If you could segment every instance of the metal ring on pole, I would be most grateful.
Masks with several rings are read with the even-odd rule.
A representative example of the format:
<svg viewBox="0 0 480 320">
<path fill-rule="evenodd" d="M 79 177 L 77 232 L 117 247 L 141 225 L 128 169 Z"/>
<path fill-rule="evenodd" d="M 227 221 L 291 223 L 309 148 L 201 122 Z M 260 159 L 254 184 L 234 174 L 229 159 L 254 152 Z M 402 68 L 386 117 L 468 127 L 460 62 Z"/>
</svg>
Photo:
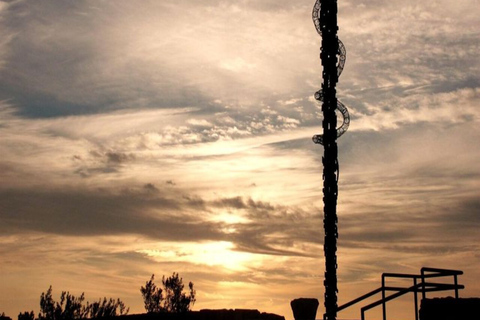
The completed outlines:
<svg viewBox="0 0 480 320">
<path fill-rule="evenodd" d="M 350 122 L 350 118 L 348 110 L 344 104 L 337 99 L 337 110 L 342 114 L 343 120 L 342 124 L 337 130 L 337 138 L 343 135 L 348 129 Z M 337 77 L 339 77 L 343 71 L 346 59 L 346 50 L 344 44 L 338 38 L 338 50 L 337 55 L 338 59 L 337 68 Z M 316 0 L 312 13 L 312 18 L 316 29 L 318 34 L 322 36 L 320 18 L 320 13 L 321 5 L 320 0 Z M 317 144 L 323 144 L 323 134 L 317 134 L 312 137 L 313 142 Z M 324 95 L 322 89 L 321 89 L 315 93 L 315 99 L 318 101 L 323 102 Z"/>
</svg>

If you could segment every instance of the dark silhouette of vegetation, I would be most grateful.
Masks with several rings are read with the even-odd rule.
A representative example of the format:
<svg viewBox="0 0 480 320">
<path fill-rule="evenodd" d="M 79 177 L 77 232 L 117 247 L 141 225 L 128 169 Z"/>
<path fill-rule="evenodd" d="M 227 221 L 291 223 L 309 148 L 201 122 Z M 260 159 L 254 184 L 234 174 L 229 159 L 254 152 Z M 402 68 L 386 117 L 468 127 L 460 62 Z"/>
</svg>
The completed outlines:
<svg viewBox="0 0 480 320">
<path fill-rule="evenodd" d="M 87 302 L 88 318 L 94 318 L 111 317 L 119 315 L 124 315 L 128 313 L 129 309 L 125 305 L 120 299 L 115 300 L 111 298 L 110 299 L 104 298 L 103 300 L 101 299 L 97 302 L 90 304 Z"/>
<path fill-rule="evenodd" d="M 172 277 L 165 278 L 163 275 L 162 282 L 164 288 L 165 294 L 165 298 L 164 307 L 166 312 L 172 312 L 177 313 L 186 312 L 190 310 L 190 305 L 194 304 L 196 300 L 195 298 L 196 292 L 193 288 L 193 283 L 189 281 L 189 290 L 190 292 L 188 296 L 183 292 L 184 287 L 183 282 L 181 277 L 180 279 L 178 273 L 173 273 Z"/>
<path fill-rule="evenodd" d="M 68 292 L 63 291 L 61 295 L 60 302 L 55 302 L 52 296 L 52 286 L 50 286 L 47 292 L 42 292 L 40 299 L 40 312 L 37 320 L 58 320 L 77 319 L 81 319 L 86 318 L 87 313 L 84 306 L 83 308 L 84 295 L 83 292 L 78 298 Z"/>
<path fill-rule="evenodd" d="M 190 311 L 190 307 L 193 306 L 196 300 L 196 292 L 193 288 L 193 283 L 189 281 L 189 295 L 183 292 L 184 288 L 183 279 L 179 277 L 178 273 L 173 273 L 171 277 L 166 278 L 163 275 L 162 280 L 163 289 L 156 286 L 154 282 L 154 275 L 153 273 L 149 281 L 147 281 L 145 287 L 141 286 L 140 290 L 142 294 L 146 310 L 148 313 L 157 312 L 184 313 L 185 312 Z"/>
<path fill-rule="evenodd" d="M 18 320 L 35 320 L 34 311 L 28 312 L 26 311 L 22 313 L 19 313 L 18 318 Z"/>
<path fill-rule="evenodd" d="M 149 281 L 147 281 L 145 287 L 142 286 L 140 289 L 144 302 L 145 308 L 148 313 L 157 312 L 162 312 L 162 303 L 163 299 L 162 292 L 163 290 L 155 285 L 154 280 L 154 275 L 153 273 Z"/>
<path fill-rule="evenodd" d="M 10 317 L 6 316 L 4 312 L 1 312 L 0 315 L 0 320 L 12 320 Z"/>
<path fill-rule="evenodd" d="M 40 301 L 40 312 L 37 320 L 72 320 L 94 318 L 108 317 L 127 314 L 130 311 L 120 299 L 115 300 L 111 298 L 109 299 L 105 298 L 91 304 L 88 302 L 84 305 L 85 298 L 83 293 L 78 297 L 64 291 L 61 294 L 60 302 L 56 302 L 52 296 L 52 286 L 50 286 L 47 292 L 41 294 Z M 22 315 L 28 317 L 33 316 L 33 312 L 30 314 L 26 312 Z M 31 320 L 34 318 L 25 318 L 20 319 L 21 313 L 19 316 L 19 320 Z"/>
</svg>

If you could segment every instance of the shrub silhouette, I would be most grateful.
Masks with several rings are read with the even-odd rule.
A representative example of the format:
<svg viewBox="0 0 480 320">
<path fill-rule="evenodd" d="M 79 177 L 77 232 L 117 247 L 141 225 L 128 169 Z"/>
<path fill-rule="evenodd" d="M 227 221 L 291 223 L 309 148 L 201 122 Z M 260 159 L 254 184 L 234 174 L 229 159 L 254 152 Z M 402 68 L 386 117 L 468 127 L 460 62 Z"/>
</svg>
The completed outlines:
<svg viewBox="0 0 480 320">
<path fill-rule="evenodd" d="M 6 316 L 4 312 L 1 312 L 0 315 L 0 320 L 12 320 L 10 317 Z"/>
<path fill-rule="evenodd" d="M 189 295 L 183 292 L 184 288 L 183 279 L 179 277 L 178 273 L 173 273 L 170 277 L 166 278 L 163 275 L 162 280 L 163 289 L 156 286 L 154 282 L 154 274 L 152 274 L 150 280 L 146 282 L 145 286 L 140 288 L 144 302 L 146 311 L 149 313 L 156 312 L 162 312 L 181 313 L 189 311 L 191 306 L 196 302 L 196 292 L 193 288 L 193 283 L 189 281 Z"/>
<path fill-rule="evenodd" d="M 61 298 L 60 302 L 55 302 L 52 296 L 52 286 L 50 286 L 47 292 L 41 294 L 40 301 L 40 312 L 37 320 L 58 320 L 79 319 L 86 318 L 87 311 L 85 309 L 82 305 L 85 298 L 83 292 L 78 298 L 68 292 L 62 291 Z"/>
<path fill-rule="evenodd" d="M 106 296 L 105 298 L 101 299 L 97 302 L 90 304 L 88 302 L 86 307 L 87 311 L 87 317 L 92 318 L 114 317 L 114 316 L 127 314 L 130 311 L 120 299 L 115 300 L 111 298 L 107 300 Z"/>
<path fill-rule="evenodd" d="M 35 316 L 34 317 L 34 313 L 33 311 L 29 312 L 26 311 L 22 313 L 19 313 L 18 318 L 18 320 L 34 320 Z"/>
<path fill-rule="evenodd" d="M 157 287 L 154 282 L 154 274 L 152 274 L 150 280 L 146 282 L 145 287 L 142 286 L 140 289 L 144 302 L 145 308 L 148 313 L 159 312 L 163 311 L 162 302 L 164 300 L 162 294 L 162 289 Z"/>
<path fill-rule="evenodd" d="M 124 303 L 119 299 L 115 300 L 111 298 L 109 299 L 105 298 L 91 304 L 88 301 L 85 306 L 83 303 L 85 298 L 83 293 L 78 297 L 64 291 L 61 294 L 60 302 L 56 302 L 52 296 L 52 286 L 50 286 L 47 292 L 41 294 L 40 301 L 40 312 L 37 320 L 72 320 L 92 318 L 110 317 L 120 315 L 124 315 L 129 312 L 129 308 L 126 308 Z M 19 320 L 33 320 L 33 312 L 29 315 L 26 311 L 23 315 L 19 314 Z M 30 317 L 30 318 L 20 319 L 21 316 Z"/>
</svg>

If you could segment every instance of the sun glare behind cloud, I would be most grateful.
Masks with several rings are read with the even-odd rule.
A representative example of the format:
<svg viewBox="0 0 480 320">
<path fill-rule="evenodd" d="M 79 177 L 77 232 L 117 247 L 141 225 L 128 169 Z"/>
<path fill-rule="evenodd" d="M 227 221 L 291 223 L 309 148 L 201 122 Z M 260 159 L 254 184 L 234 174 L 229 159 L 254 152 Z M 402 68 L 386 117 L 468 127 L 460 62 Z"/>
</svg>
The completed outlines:
<svg viewBox="0 0 480 320">
<path fill-rule="evenodd" d="M 159 261 L 182 262 L 188 262 L 201 265 L 210 266 L 219 266 L 232 271 L 230 272 L 245 270 L 247 266 L 251 266 L 259 262 L 256 255 L 239 251 L 235 251 L 234 244 L 226 241 L 213 242 L 195 243 L 184 243 L 180 244 L 170 243 L 162 243 L 161 247 L 166 249 L 147 249 L 137 251 Z"/>
</svg>

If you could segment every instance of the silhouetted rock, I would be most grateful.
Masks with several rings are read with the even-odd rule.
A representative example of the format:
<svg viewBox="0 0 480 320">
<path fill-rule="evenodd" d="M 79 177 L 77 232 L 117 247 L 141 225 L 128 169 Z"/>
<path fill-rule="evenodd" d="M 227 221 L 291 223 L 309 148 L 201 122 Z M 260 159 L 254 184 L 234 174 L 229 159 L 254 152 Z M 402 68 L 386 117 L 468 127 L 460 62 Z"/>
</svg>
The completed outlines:
<svg viewBox="0 0 480 320">
<path fill-rule="evenodd" d="M 291 306 L 294 316 L 295 320 L 315 320 L 318 306 L 319 304 L 318 300 L 313 298 L 299 298 L 291 301 Z"/>
<path fill-rule="evenodd" d="M 476 320 L 480 319 L 480 298 L 464 298 L 456 299 L 451 297 L 445 298 L 423 299 L 421 305 L 420 312 L 420 320 Z"/>
</svg>

